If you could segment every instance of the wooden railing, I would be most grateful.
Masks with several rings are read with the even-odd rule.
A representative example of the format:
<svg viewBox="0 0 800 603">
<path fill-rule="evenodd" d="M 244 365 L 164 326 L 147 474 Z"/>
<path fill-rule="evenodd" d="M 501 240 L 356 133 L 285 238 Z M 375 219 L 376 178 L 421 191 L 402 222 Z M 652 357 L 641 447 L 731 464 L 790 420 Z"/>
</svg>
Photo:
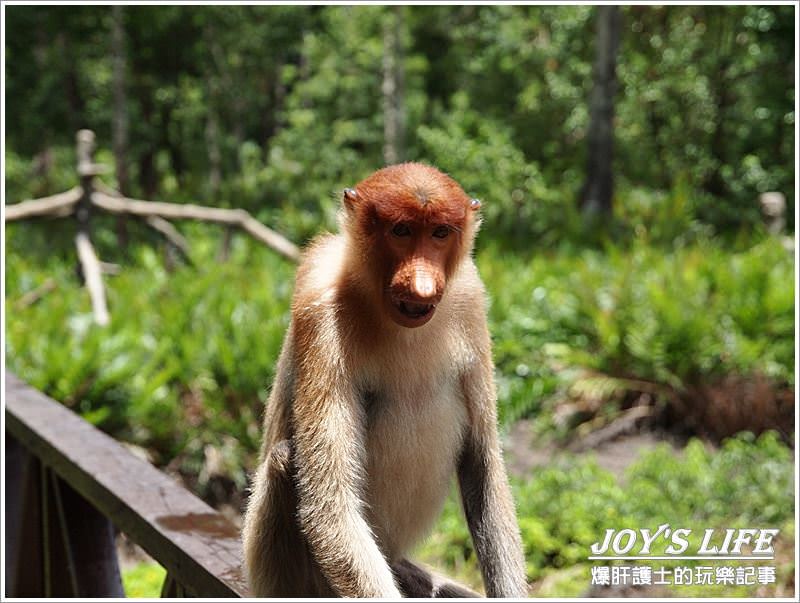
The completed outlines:
<svg viewBox="0 0 800 603">
<path fill-rule="evenodd" d="M 114 439 L 96 429 L 67 408 L 5 372 L 5 487 L 6 597 L 124 597 L 114 540 L 114 527 L 125 533 L 168 571 L 161 596 L 243 597 L 249 595 L 241 568 L 241 545 L 238 530 L 223 516 L 148 463 L 132 454 Z"/>
</svg>

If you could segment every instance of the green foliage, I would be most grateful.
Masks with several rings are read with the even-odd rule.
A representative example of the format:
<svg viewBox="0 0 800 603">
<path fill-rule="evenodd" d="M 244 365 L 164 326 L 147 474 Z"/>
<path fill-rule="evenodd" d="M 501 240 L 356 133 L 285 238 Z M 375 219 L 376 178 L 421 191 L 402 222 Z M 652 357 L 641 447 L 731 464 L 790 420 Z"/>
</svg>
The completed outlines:
<svg viewBox="0 0 800 603">
<path fill-rule="evenodd" d="M 9 313 L 5 330 L 8 365 L 22 377 L 112 433 L 153 450 L 163 462 L 181 454 L 187 471 L 199 470 L 208 443 L 224 451 L 231 477 L 241 485 L 259 438 L 258 420 L 288 319 L 288 305 L 292 287 L 292 267 L 245 237 L 236 237 L 230 262 L 215 262 L 221 232 L 209 226 L 189 229 L 197 268 L 182 267 L 168 274 L 161 258 L 148 245 L 133 247 L 120 274 L 107 280 L 112 325 L 102 330 L 92 324 L 88 297 L 74 277 L 70 235 L 39 224 L 13 224 L 7 228 L 6 299 L 10 309 L 18 298 L 52 277 L 58 289 L 35 304 Z M 501 421 L 506 425 L 523 416 L 537 417 L 542 428 L 553 427 L 553 402 L 573 395 L 613 401 L 636 380 L 681 390 L 728 375 L 765 375 L 776 382 L 794 386 L 793 260 L 777 241 L 767 238 L 740 252 L 727 251 L 707 240 L 666 253 L 638 241 L 628 250 L 615 247 L 530 257 L 511 255 L 491 243 L 483 245 L 476 259 L 490 295 L 490 329 L 493 334 Z M 29 238 L 40 239 L 51 261 L 21 252 Z"/>
<path fill-rule="evenodd" d="M 624 6 L 615 112 L 615 211 L 607 222 L 588 223 L 574 205 L 584 174 L 595 16 L 591 6 L 466 6 L 373 6 L 123 6 L 126 47 L 125 106 L 115 106 L 111 38 L 112 12 L 108 6 L 11 6 L 6 11 L 6 202 L 52 194 L 75 185 L 74 131 L 87 126 L 98 132 L 98 161 L 110 166 L 113 110 L 122 108 L 129 119 L 129 195 L 244 208 L 299 243 L 334 225 L 339 192 L 384 164 L 384 35 L 390 14 L 399 16 L 406 159 L 428 161 L 448 172 L 485 203 L 477 259 L 488 290 L 502 423 L 533 415 L 542 428 L 554 427 L 554 404 L 563 399 L 590 399 L 609 414 L 631 389 L 647 384 L 656 397 L 733 376 L 764 378 L 779 388 L 794 388 L 794 264 L 779 240 L 763 236 L 755 198 L 768 189 L 787 194 L 789 230 L 794 218 L 794 7 L 785 6 Z M 75 277 L 72 225 L 13 224 L 6 230 L 6 352 L 10 369 L 112 434 L 150 449 L 159 464 L 170 462 L 201 478 L 208 446 L 220 451 L 225 474 L 242 490 L 259 441 L 259 418 L 288 319 L 292 267 L 245 238 L 236 238 L 230 262 L 216 261 L 220 230 L 185 226 L 197 266 L 166 271 L 151 234 L 129 221 L 134 245 L 118 250 L 110 218 L 96 218 L 93 238 L 102 259 L 121 263 L 122 273 L 107 280 L 112 325 L 102 330 L 92 324 L 88 297 Z M 604 526 L 626 521 L 786 521 L 785 454 L 769 437 L 752 444 L 738 439 L 714 454 L 692 443 L 680 464 L 663 449 L 641 459 L 623 487 L 596 466 L 580 462 L 549 468 L 518 488 L 531 578 L 549 576 L 554 594 L 576 594 L 575 584 L 586 577 L 585 544 Z M 431 551 L 475 582 L 477 575 L 468 535 L 451 501 Z M 32 305 L 17 308 L 16 301 L 51 278 L 57 288 Z"/>
<path fill-rule="evenodd" d="M 588 115 L 586 104 L 591 78 L 593 11 L 589 6 L 571 7 L 496 6 L 464 10 L 457 26 L 450 30 L 451 55 L 461 51 L 464 55 L 453 92 L 462 89 L 473 107 L 492 121 L 509 125 L 513 141 L 528 161 L 536 162 L 546 170 L 546 181 L 555 189 L 565 188 L 572 193 L 561 198 L 571 201 L 577 193 L 582 177 L 585 137 Z M 449 101 L 451 110 L 458 114 L 460 108 L 457 103 Z"/>
<path fill-rule="evenodd" d="M 567 234 L 578 219 L 577 212 L 573 205 L 563 203 L 564 195 L 549 189 L 537 165 L 529 162 L 512 141 L 512 132 L 502 123 L 486 119 L 469 106 L 467 96 L 460 93 L 453 98 L 453 109 L 442 116 L 440 127 L 421 126 L 417 131 L 420 157 L 450 174 L 471 194 L 481 199 L 485 235 L 494 238 L 502 235 L 522 242 L 534 237 L 540 245 L 554 244 L 557 236 Z"/>
<path fill-rule="evenodd" d="M 6 326 L 6 351 L 10 368 L 29 383 L 69 405 L 105 430 L 151 450 L 161 463 L 180 456 L 185 471 L 198 474 L 206 444 L 225 452 L 230 477 L 242 488 L 245 484 L 245 470 L 260 439 L 259 419 L 287 322 L 287 309 L 292 286 L 292 267 L 262 247 L 243 238 L 235 239 L 230 263 L 215 262 L 217 239 L 202 236 L 192 252 L 199 267 L 183 267 L 168 275 L 159 256 L 145 245 L 136 250 L 136 267 L 126 267 L 108 282 L 108 299 L 113 322 L 105 329 L 93 325 L 88 296 L 76 281 L 68 262 L 41 267 L 14 253 L 8 257 L 6 279 L 9 308 L 19 296 L 53 277 L 57 289 L 36 304 L 14 311 Z M 14 247 L 18 233 L 14 226 L 7 230 L 10 248 Z"/>
<path fill-rule="evenodd" d="M 337 193 L 383 164 L 383 37 L 390 8 L 377 6 L 127 6 L 123 11 L 127 61 L 125 110 L 130 120 L 128 160 L 132 195 L 210 202 L 248 209 L 301 242 L 333 223 Z M 487 202 L 487 229 L 495 235 L 542 247 L 568 236 L 585 243 L 587 233 L 575 228 L 574 204 L 584 176 L 595 15 L 591 6 L 413 6 L 400 9 L 403 72 L 401 103 L 406 123 L 406 159 L 426 159 L 443 166 Z M 682 212 L 673 225 L 658 225 L 669 237 L 684 236 L 683 225 L 735 232 L 758 221 L 757 195 L 768 190 L 782 190 L 793 208 L 794 9 L 787 6 L 624 6 L 615 108 L 615 171 L 620 215 L 638 222 L 636 213 L 669 219 L 665 206 Z M 7 12 L 8 198 L 56 192 L 64 183 L 59 168 L 38 170 L 26 189 L 21 162 L 67 153 L 80 126 L 97 130 L 100 147 L 110 148 L 114 99 L 109 7 L 13 6 Z M 688 206 L 670 195 L 683 188 Z"/>
<path fill-rule="evenodd" d="M 589 381 L 586 375 L 604 375 L 622 379 L 637 379 L 681 391 L 692 384 L 716 380 L 727 374 L 764 375 L 778 383 L 794 385 L 794 286 L 792 257 L 775 239 L 767 238 L 740 252 L 726 251 L 708 239 L 667 253 L 637 240 L 628 251 L 608 244 L 604 249 L 552 255 L 535 255 L 527 261 L 489 246 L 478 257 L 479 268 L 491 294 L 491 316 L 503 418 L 508 421 L 525 414 L 536 414 L 553 399 L 567 395 L 583 384 L 601 399 L 608 399 L 617 385 L 624 390 L 625 383 L 611 383 L 612 391 L 608 391 L 609 381 Z"/>
<path fill-rule="evenodd" d="M 791 540 L 793 536 L 794 498 L 793 453 L 774 433 L 766 433 L 757 439 L 748 434 L 726 440 L 717 451 L 693 439 L 679 454 L 665 444 L 646 452 L 627 469 L 621 481 L 591 459 L 566 456 L 547 466 L 535 470 L 530 479 L 512 481 L 530 580 L 539 581 L 566 568 L 589 565 L 590 545 L 601 539 L 607 529 L 648 528 L 654 531 L 663 523 L 669 523 L 671 528 L 691 528 L 690 545 L 697 548 L 705 528 L 772 527 L 781 529 L 781 538 Z M 477 574 L 476 560 L 457 504 L 451 498 L 433 536 L 420 550 L 422 557 L 474 582 Z M 589 585 L 587 569 L 580 589 L 585 592 Z M 578 594 L 569 590 L 549 594 L 565 596 Z M 782 579 L 791 579 L 790 567 Z"/>
<path fill-rule="evenodd" d="M 654 523 L 673 522 L 675 517 L 686 517 L 697 523 L 703 522 L 716 526 L 721 517 L 740 525 L 776 525 L 789 519 L 793 503 L 792 450 L 782 443 L 774 432 L 767 432 L 757 439 L 745 431 L 737 437 L 725 440 L 719 453 L 714 453 L 709 447 L 698 440 L 692 440 L 684 450 L 681 458 L 677 460 L 665 444 L 646 455 L 630 469 L 626 476 L 629 484 L 637 484 L 638 497 L 631 512 L 646 516 Z"/>
<path fill-rule="evenodd" d="M 77 162 L 74 147 L 61 146 L 49 149 L 33 159 L 23 157 L 10 149 L 6 149 L 5 161 L 5 194 L 9 202 L 17 202 L 27 199 L 40 197 L 72 188 L 78 184 L 75 167 Z M 107 158 L 107 154 L 103 154 L 103 158 Z"/>
<path fill-rule="evenodd" d="M 784 87 L 790 67 L 780 58 L 788 50 L 786 34 L 793 29 L 789 8 L 771 11 L 755 6 L 723 7 L 704 6 L 678 12 L 661 6 L 646 10 L 631 7 L 626 23 L 630 30 L 624 37 L 618 70 L 622 91 L 617 110 L 620 165 L 627 165 L 625 179 L 666 189 L 674 185 L 676 177 L 687 177 L 692 186 L 718 197 L 716 203 L 709 198 L 698 208 L 704 219 L 723 228 L 757 219 L 757 207 L 753 202 L 758 192 L 779 189 L 788 191 L 794 170 L 776 158 L 792 144 L 787 132 L 795 121 L 794 111 L 787 101 L 795 99 L 793 89 Z M 642 157 L 658 159 L 639 162 Z"/>
<path fill-rule="evenodd" d="M 158 564 L 143 562 L 122 571 L 122 578 L 124 591 L 127 598 L 159 598 L 166 575 L 166 570 Z"/>
</svg>

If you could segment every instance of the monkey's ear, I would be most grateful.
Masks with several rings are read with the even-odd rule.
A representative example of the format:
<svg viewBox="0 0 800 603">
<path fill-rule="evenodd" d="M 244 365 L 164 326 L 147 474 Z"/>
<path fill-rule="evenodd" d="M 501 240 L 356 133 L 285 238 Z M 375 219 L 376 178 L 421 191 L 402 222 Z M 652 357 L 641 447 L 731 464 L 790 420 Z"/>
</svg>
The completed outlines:
<svg viewBox="0 0 800 603">
<path fill-rule="evenodd" d="M 480 209 L 482 204 L 480 200 L 476 198 L 472 198 L 470 201 L 470 206 L 471 210 L 476 211 Z"/>
<path fill-rule="evenodd" d="M 343 192 L 343 202 L 346 209 L 351 210 L 354 208 L 358 195 L 356 190 L 351 188 L 345 188 Z"/>
</svg>

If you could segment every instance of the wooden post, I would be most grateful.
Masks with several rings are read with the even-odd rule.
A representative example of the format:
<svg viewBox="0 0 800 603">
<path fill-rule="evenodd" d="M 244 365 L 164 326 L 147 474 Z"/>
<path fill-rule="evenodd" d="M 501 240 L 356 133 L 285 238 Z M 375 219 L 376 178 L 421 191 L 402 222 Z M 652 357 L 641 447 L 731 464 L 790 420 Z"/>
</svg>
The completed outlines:
<svg viewBox="0 0 800 603">
<path fill-rule="evenodd" d="M 7 496 L 5 513 L 6 575 L 6 597 L 49 597 L 60 596 L 95 597 L 124 597 L 114 539 L 114 529 L 109 520 L 32 455 L 11 434 L 6 433 L 5 459 Z"/>
<path fill-rule="evenodd" d="M 93 154 L 95 146 L 95 136 L 92 131 L 83 129 L 77 133 L 77 152 L 78 162 L 77 169 L 81 185 L 81 197 L 76 210 L 76 216 L 78 231 L 75 240 L 82 273 L 86 286 L 91 298 L 95 320 L 98 325 L 105 326 L 110 322 L 102 279 L 102 273 L 99 261 L 91 243 L 90 234 L 90 221 L 92 204 L 91 200 L 94 192 L 94 178 L 99 172 L 99 167 L 93 161 Z"/>
<path fill-rule="evenodd" d="M 77 595 L 77 583 L 75 567 L 68 554 L 63 532 L 60 525 L 57 506 L 55 505 L 52 472 L 44 464 L 40 464 L 40 486 L 38 503 L 41 509 L 42 533 L 44 592 L 45 598 L 73 596 Z"/>
<path fill-rule="evenodd" d="M 238 529 L 223 517 L 166 476 L 62 405 L 25 385 L 7 371 L 5 377 L 5 419 L 6 437 L 12 436 L 33 456 L 58 476 L 58 492 L 63 506 L 57 517 L 65 516 L 70 524 L 77 515 L 94 514 L 89 505 L 105 516 L 157 560 L 186 591 L 208 597 L 245 597 L 248 593 L 241 567 L 241 542 Z M 66 532 L 79 590 L 83 582 L 81 566 L 88 560 L 107 560 L 99 564 L 102 580 L 96 579 L 98 585 L 113 583 L 115 556 L 92 552 L 112 550 L 108 530 L 93 528 L 100 524 L 94 518 L 78 519 Z M 88 505 L 79 500 L 75 506 L 62 486 L 66 482 Z M 25 544 L 35 545 L 45 540 L 41 536 L 27 535 L 20 539 Z M 87 534 L 94 534 L 85 544 L 85 552 L 76 549 Z M 59 529 L 50 529 L 54 541 L 64 532 Z M 43 482 L 51 490 L 52 478 Z M 109 589 L 103 595 L 114 596 L 114 592 Z M 33 591 L 29 596 L 46 596 Z M 29 510 L 37 505 L 25 504 Z M 49 567 L 59 569 L 53 561 Z"/>
<path fill-rule="evenodd" d="M 115 544 L 115 531 L 111 522 L 52 471 L 48 470 L 52 494 L 48 502 L 56 510 L 56 517 L 74 595 L 80 597 L 124 597 Z"/>
<path fill-rule="evenodd" d="M 40 492 L 40 462 L 6 431 L 5 449 L 4 453 L 6 489 L 5 522 L 5 563 L 6 589 L 3 595 L 10 597 L 44 597 L 43 555 Z"/>
<path fill-rule="evenodd" d="M 785 217 L 786 205 L 786 199 L 782 192 L 771 191 L 762 193 L 759 197 L 758 201 L 762 211 L 768 231 L 774 235 L 780 235 L 784 229 L 786 221 Z"/>
<path fill-rule="evenodd" d="M 185 598 L 188 594 L 184 586 L 177 581 L 172 574 L 167 573 L 161 591 L 160 598 Z"/>
<path fill-rule="evenodd" d="M 233 236 L 233 228 L 229 226 L 225 229 L 223 238 L 217 254 L 216 260 L 218 263 L 227 262 L 229 258 Z"/>
</svg>

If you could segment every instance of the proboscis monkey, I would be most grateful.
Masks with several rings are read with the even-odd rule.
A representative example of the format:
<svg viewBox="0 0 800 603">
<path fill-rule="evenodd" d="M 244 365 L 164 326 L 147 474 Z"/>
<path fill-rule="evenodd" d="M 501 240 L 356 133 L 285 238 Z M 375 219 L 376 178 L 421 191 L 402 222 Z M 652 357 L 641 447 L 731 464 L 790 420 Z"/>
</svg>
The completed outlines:
<svg viewBox="0 0 800 603">
<path fill-rule="evenodd" d="M 383 168 L 342 194 L 341 234 L 320 237 L 307 251 L 298 270 L 290 324 L 277 365 L 277 372 L 266 410 L 263 446 L 244 525 L 245 566 L 255 596 L 310 596 L 397 597 L 408 593 L 399 575 L 409 549 L 427 533 L 441 509 L 454 474 L 458 477 L 464 509 L 489 597 L 521 597 L 526 595 L 525 567 L 516 517 L 497 434 L 495 386 L 484 289 L 471 256 L 481 202 L 470 198 L 452 178 L 427 165 L 409 163 Z"/>
</svg>

